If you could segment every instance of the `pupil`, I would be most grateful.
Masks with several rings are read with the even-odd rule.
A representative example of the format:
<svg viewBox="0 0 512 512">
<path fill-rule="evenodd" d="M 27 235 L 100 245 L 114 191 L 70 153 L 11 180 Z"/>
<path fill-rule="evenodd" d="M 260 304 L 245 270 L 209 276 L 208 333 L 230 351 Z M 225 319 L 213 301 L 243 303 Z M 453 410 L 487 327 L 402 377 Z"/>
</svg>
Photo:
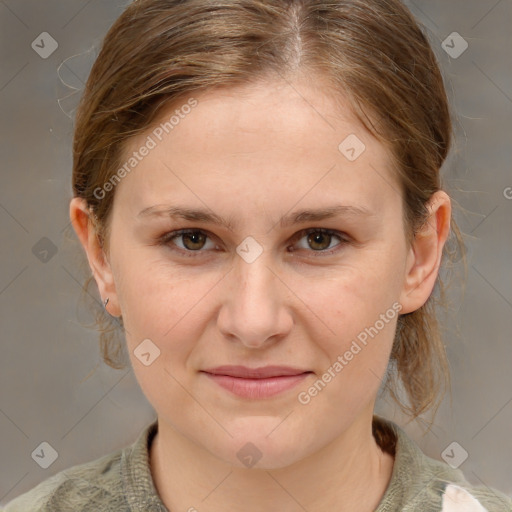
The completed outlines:
<svg viewBox="0 0 512 512">
<path fill-rule="evenodd" d="M 202 235 L 199 233 L 188 233 L 184 235 L 186 240 L 192 240 L 192 244 L 196 244 L 200 242 L 197 241 L 197 237 L 201 238 Z M 196 248 L 198 247 L 193 247 Z"/>
<path fill-rule="evenodd" d="M 310 235 L 310 242 L 314 243 L 312 244 L 319 243 L 324 236 L 327 240 L 329 237 L 324 233 L 318 233 L 318 232 L 314 235 Z M 325 246 L 320 249 L 327 247 L 329 244 L 328 242 L 327 245 L 323 244 Z"/>
</svg>

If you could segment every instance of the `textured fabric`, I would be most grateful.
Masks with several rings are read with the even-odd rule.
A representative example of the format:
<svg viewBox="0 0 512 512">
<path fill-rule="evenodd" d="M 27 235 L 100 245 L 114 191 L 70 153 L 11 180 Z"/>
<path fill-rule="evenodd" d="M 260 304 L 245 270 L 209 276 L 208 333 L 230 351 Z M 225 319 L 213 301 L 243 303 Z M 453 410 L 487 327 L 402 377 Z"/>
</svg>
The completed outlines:
<svg viewBox="0 0 512 512">
<path fill-rule="evenodd" d="M 149 463 L 149 448 L 157 429 L 157 421 L 146 427 L 132 445 L 88 463 L 74 466 L 47 479 L 28 492 L 18 497 L 5 506 L 4 512 L 118 512 L 169 512 L 160 500 L 153 483 Z M 395 423 L 375 415 L 373 423 L 374 436 L 381 447 L 396 457 L 389 486 L 375 512 L 512 512 L 512 499 L 501 492 L 485 487 L 473 487 L 465 479 L 462 472 L 426 456 L 412 439 Z"/>
<path fill-rule="evenodd" d="M 414 441 L 397 424 L 374 415 L 374 430 L 388 432 L 392 430 L 396 438 L 395 460 L 391 478 L 389 485 L 375 512 L 410 512 L 414 511 L 425 512 L 512 512 L 512 498 L 494 489 L 479 486 L 475 487 L 468 483 L 461 470 L 451 468 L 448 464 L 431 458 L 425 455 Z M 380 437 L 376 435 L 377 442 Z"/>
<path fill-rule="evenodd" d="M 448 484 L 443 495 L 443 501 L 442 512 L 456 512 L 462 510 L 469 512 L 486 512 L 486 510 L 477 499 L 473 497 L 469 492 L 462 488 L 453 484 Z"/>
</svg>

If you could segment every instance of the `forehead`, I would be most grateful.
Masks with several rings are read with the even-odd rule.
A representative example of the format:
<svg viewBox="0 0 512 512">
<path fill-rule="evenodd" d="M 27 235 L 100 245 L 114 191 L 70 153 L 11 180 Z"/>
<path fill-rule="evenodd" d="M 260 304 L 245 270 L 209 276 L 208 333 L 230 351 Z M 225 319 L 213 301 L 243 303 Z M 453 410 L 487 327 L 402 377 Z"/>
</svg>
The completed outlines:
<svg viewBox="0 0 512 512">
<path fill-rule="evenodd" d="M 398 187 L 387 148 L 374 138 L 356 118 L 347 100 L 340 94 L 336 101 L 322 91 L 321 84 L 312 85 L 303 81 L 295 82 L 278 81 L 256 83 L 246 86 L 217 88 L 183 97 L 164 109 L 156 122 L 143 134 L 131 139 L 124 156 L 125 160 L 150 140 L 152 147 L 118 188 L 126 188 L 135 202 L 146 207 L 176 197 L 176 193 L 185 193 L 197 202 L 201 195 L 229 200 L 230 195 L 244 196 L 250 201 L 269 202 L 286 194 L 286 202 L 300 201 L 302 196 L 312 201 L 343 195 L 361 200 L 364 195 L 377 206 L 387 197 L 399 201 Z"/>
<path fill-rule="evenodd" d="M 154 125 L 155 130 L 166 131 L 161 135 L 167 139 L 168 147 L 180 144 L 181 148 L 191 149 L 191 144 L 184 145 L 184 141 L 193 142 L 194 148 L 206 150 L 210 154 L 220 153 L 224 148 L 218 145 L 235 147 L 241 142 L 240 151 L 233 154 L 241 154 L 243 150 L 261 154 L 282 148 L 288 155 L 335 150 L 337 155 L 339 143 L 351 133 L 362 138 L 372 137 L 356 117 L 347 99 L 340 93 L 335 98 L 326 94 L 327 86 L 322 86 L 323 82 L 311 84 L 302 79 L 295 82 L 277 81 L 273 82 L 261 81 L 238 87 L 220 87 L 192 95 L 198 105 L 192 109 L 186 107 L 192 96 L 184 96 L 162 111 L 158 120 Z M 370 151 L 380 150 L 384 158 L 385 148 L 378 148 L 378 142 L 374 140 Z M 179 118 L 174 117 L 175 126 L 169 127 L 168 122 L 182 110 L 187 112 Z"/>
</svg>

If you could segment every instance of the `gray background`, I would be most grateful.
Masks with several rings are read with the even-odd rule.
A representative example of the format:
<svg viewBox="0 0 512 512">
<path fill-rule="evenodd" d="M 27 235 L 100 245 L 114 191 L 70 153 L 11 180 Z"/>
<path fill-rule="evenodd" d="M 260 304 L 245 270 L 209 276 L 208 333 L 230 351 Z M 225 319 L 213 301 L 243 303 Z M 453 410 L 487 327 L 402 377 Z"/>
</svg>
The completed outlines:
<svg viewBox="0 0 512 512">
<path fill-rule="evenodd" d="M 57 472 L 104 455 L 134 441 L 141 429 L 156 417 L 130 370 L 115 371 L 101 361 L 95 331 L 82 326 L 92 319 L 80 300 L 81 284 L 87 272 L 79 245 L 69 226 L 68 205 L 71 194 L 71 143 L 74 108 L 104 34 L 123 9 L 126 2 L 106 0 L 0 0 L 0 106 L 1 110 L 0 263 L 0 367 L 0 505 L 7 502 Z M 469 455 L 460 468 L 471 483 L 498 488 L 512 496 L 512 371 L 512 271 L 512 236 L 511 109 L 512 2 L 508 0 L 418 0 L 406 3 L 425 26 L 441 64 L 453 110 L 458 138 L 443 171 L 445 185 L 458 204 L 456 218 L 466 235 L 469 263 L 465 295 L 459 286 L 453 289 L 453 311 L 445 322 L 449 357 L 453 379 L 453 402 L 444 401 L 431 431 L 423 436 L 423 421 L 407 424 L 384 395 L 376 411 L 400 423 L 428 455 L 439 459 L 447 446 L 455 440 Z M 40 468 L 30 455 L 45 440 L 58 452 L 58 457 L 48 469 Z M 453 32 L 458 32 L 470 45 L 458 58 L 449 57 L 440 44 Z M 44 60 L 30 45 L 43 32 L 49 32 L 58 43 L 57 51 Z M 461 457 L 461 448 L 456 447 L 455 456 Z"/>
</svg>

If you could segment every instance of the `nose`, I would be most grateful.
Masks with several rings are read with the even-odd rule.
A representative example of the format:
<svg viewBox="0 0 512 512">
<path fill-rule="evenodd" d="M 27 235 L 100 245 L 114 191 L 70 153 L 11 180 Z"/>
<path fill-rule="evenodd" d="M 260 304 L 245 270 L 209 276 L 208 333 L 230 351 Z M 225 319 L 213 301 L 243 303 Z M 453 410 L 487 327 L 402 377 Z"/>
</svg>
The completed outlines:
<svg viewBox="0 0 512 512">
<path fill-rule="evenodd" d="M 264 251 L 255 261 L 249 263 L 239 256 L 235 260 L 234 267 L 226 279 L 223 301 L 217 320 L 219 329 L 226 338 L 235 339 L 240 343 L 249 348 L 260 348 L 286 336 L 290 331 L 293 325 L 293 316 L 291 310 L 292 298 L 293 294 L 278 271 L 274 269 L 271 261 Z"/>
</svg>

